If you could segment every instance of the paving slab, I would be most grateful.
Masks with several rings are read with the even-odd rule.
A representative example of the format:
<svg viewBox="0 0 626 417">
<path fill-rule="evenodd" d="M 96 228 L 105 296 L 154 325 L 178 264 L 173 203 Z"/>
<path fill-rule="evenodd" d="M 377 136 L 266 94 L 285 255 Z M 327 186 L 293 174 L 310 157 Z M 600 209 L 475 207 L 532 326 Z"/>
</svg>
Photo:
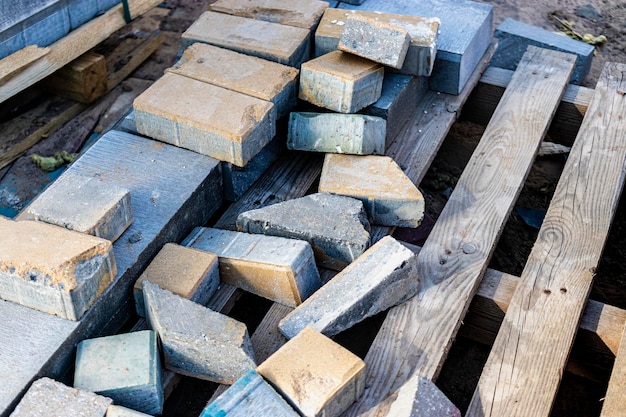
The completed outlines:
<svg viewBox="0 0 626 417">
<path fill-rule="evenodd" d="M 373 116 L 354 114 L 305 112 L 291 112 L 289 120 L 289 127 L 287 141 L 287 148 L 294 150 L 363 155 L 377 154 L 382 156 L 385 151 L 386 125 L 385 119 Z"/>
<path fill-rule="evenodd" d="M 34 382 L 11 415 L 13 417 L 63 417 L 70 416 L 93 417 L 104 417 L 108 406 L 112 403 L 111 399 L 93 393 L 88 391 L 81 390 L 67 386 L 50 378 L 44 377 Z"/>
<path fill-rule="evenodd" d="M 112 244 L 118 272 L 114 281 L 78 322 L 70 321 L 10 302 L 0 300 L 0 344 L 0 372 L 4 386 L 0 391 L 0 415 L 5 416 L 9 414 L 33 380 L 41 374 L 60 379 L 71 366 L 74 360 L 76 344 L 84 339 L 118 331 L 135 309 L 131 294 L 134 282 L 164 244 L 173 241 L 181 241 L 195 226 L 205 224 L 222 202 L 222 180 L 219 162 L 203 155 L 142 137 L 116 131 L 108 131 L 65 171 L 90 176 L 96 176 L 105 181 L 117 183 L 130 190 L 135 220 L 122 238 Z"/>
<path fill-rule="evenodd" d="M 362 395 L 365 382 L 365 363 L 354 354 L 320 333 L 307 327 L 257 367 L 257 372 L 272 384 L 304 416 L 316 416 L 337 417 Z"/>
<path fill-rule="evenodd" d="M 416 255 L 390 236 L 386 236 L 371 247 L 351 264 L 333 278 L 309 298 L 280 321 L 279 328 L 282 334 L 289 339 L 294 337 L 307 326 L 312 328 L 329 337 L 340 333 L 365 319 L 413 297 L 417 292 L 419 282 L 416 271 Z"/>
<path fill-rule="evenodd" d="M 212 253 L 182 246 L 172 243 L 166 243 L 135 283 L 133 290 L 137 313 L 140 317 L 145 317 L 145 309 L 142 285 L 143 281 L 148 281 L 154 283 L 167 290 L 201 305 L 205 305 L 218 288 L 219 284 L 218 257 Z"/>
<path fill-rule="evenodd" d="M 142 134 L 158 140 L 240 166 L 245 166 L 276 134 L 276 110 L 272 103 L 253 97 L 177 74 L 168 73 L 154 83 L 135 100 L 133 105 L 137 130 Z"/>
<path fill-rule="evenodd" d="M 493 36 L 498 39 L 498 46 L 494 55 L 491 60 L 489 65 L 510 70 L 515 70 L 526 50 L 529 45 L 573 54 L 577 56 L 576 64 L 570 82 L 576 84 L 581 84 L 589 73 L 594 55 L 595 47 L 584 42 L 572 39 L 532 25 L 509 18 L 506 18 L 499 24 Z"/>
<path fill-rule="evenodd" d="M 297 306 L 321 286 L 320 276 L 315 264 L 311 246 L 305 241 L 280 237 L 246 233 L 210 228 L 200 228 L 195 231 L 196 237 L 193 247 L 219 255 L 220 277 L 226 283 L 282 304 L 293 307 Z"/>
<path fill-rule="evenodd" d="M 292 67 L 208 44 L 195 43 L 186 48 L 180 60 L 165 71 L 179 74 L 264 100 L 272 102 L 276 108 L 278 118 L 285 116 L 294 108 L 297 102 L 297 79 L 299 71 Z"/>
<path fill-rule="evenodd" d="M 106 240 L 41 222 L 29 221 L 16 221 L 0 218 L 0 245 L 3 249 L 0 253 L 0 298 L 70 320 L 79 320 L 113 281 L 117 271 L 111 242 Z"/>
<path fill-rule="evenodd" d="M 382 65 L 366 59 L 340 51 L 334 51 L 303 63 L 301 68 L 299 98 L 318 106 L 342 113 L 355 113 L 378 100 L 381 94 L 384 70 Z"/>
<path fill-rule="evenodd" d="M 248 0 L 219 0 L 209 5 L 209 10 L 250 18 L 312 30 L 316 27 L 325 9 L 329 7 L 329 3 L 324 1 L 314 0 L 255 0 L 253 3 Z"/>
<path fill-rule="evenodd" d="M 493 18 L 493 6 L 468 0 L 408 0 L 391 2 L 386 0 L 367 0 L 359 5 L 347 4 L 343 2 L 339 3 L 339 8 L 356 10 L 438 18 L 440 23 L 437 41 L 437 53 L 429 84 L 431 89 L 450 94 L 459 94 L 468 81 L 471 75 L 491 43 Z"/>
<path fill-rule="evenodd" d="M 206 11 L 180 36 L 184 48 L 195 42 L 202 42 L 298 68 L 305 61 L 310 58 L 310 31 L 306 29 L 253 19 L 210 11 Z"/>
<path fill-rule="evenodd" d="M 150 326 L 158 335 L 162 347 L 165 367 L 174 372 L 193 377 L 225 384 L 232 384 L 248 370 L 255 368 L 254 356 L 246 325 L 236 320 L 179 296 L 148 281 L 143 281 L 144 302 L 146 306 L 146 319 Z"/>
<path fill-rule="evenodd" d="M 360 256 L 370 246 L 370 226 L 361 201 L 353 198 L 325 193 L 318 193 L 245 212 L 239 215 L 236 222 L 238 229 L 245 232 L 269 235 L 304 240 L 311 244 L 318 264 L 331 269 L 340 270 Z"/>
<path fill-rule="evenodd" d="M 418 227 L 423 219 L 425 206 L 423 195 L 392 158 L 385 156 L 364 156 L 329 154 L 325 158 L 319 184 L 319 191 L 348 196 L 361 200 L 366 208 L 370 221 L 374 224 L 386 226 Z"/>
<path fill-rule="evenodd" d="M 161 369 L 156 334 L 151 329 L 138 332 L 114 335 L 85 340 L 79 343 L 77 348 L 74 378 L 74 387 L 89 391 L 111 398 L 117 404 L 149 414 L 161 414 L 164 402 L 161 381 Z"/>
<path fill-rule="evenodd" d="M 390 70 L 404 74 L 429 76 L 432 72 L 437 50 L 437 42 L 440 22 L 438 18 L 430 16 L 423 17 L 419 16 L 404 14 L 382 13 L 374 11 L 335 9 L 328 8 L 325 12 L 315 33 L 315 46 L 314 55 L 317 57 L 338 49 L 342 37 L 349 19 L 357 17 L 373 19 L 388 24 L 399 27 L 407 31 L 411 39 L 403 64 L 400 68 L 389 68 Z"/>
<path fill-rule="evenodd" d="M 54 182 L 27 207 L 19 215 L 19 220 L 33 220 L 45 222 L 112 241 L 117 240 L 133 221 L 131 200 L 129 190 L 114 183 L 109 183 L 95 178 L 72 173 L 71 172 Z"/>
<path fill-rule="evenodd" d="M 150 415 L 118 405 L 111 405 L 107 408 L 106 417 L 150 417 Z"/>
</svg>

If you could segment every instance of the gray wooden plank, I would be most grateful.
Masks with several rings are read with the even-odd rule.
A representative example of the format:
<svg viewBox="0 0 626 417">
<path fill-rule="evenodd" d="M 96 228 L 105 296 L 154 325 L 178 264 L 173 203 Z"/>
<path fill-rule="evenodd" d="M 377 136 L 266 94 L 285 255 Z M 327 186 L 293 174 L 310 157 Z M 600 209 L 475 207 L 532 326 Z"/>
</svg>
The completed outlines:
<svg viewBox="0 0 626 417">
<path fill-rule="evenodd" d="M 626 145 L 623 139 L 626 135 L 626 83 L 624 76 L 626 65 L 607 63 L 600 77 L 593 98 L 560 179 L 538 236 L 480 379 L 468 411 L 468 416 L 549 416 L 579 323 L 588 298 L 596 268 L 620 197 L 626 170 Z"/>
<path fill-rule="evenodd" d="M 626 407 L 626 330 L 623 335 L 617 355 L 602 409 L 601 417 L 617 417 L 623 414 Z"/>
<path fill-rule="evenodd" d="M 221 204 L 221 174 L 218 161 L 199 154 L 137 136 L 111 130 L 102 137 L 80 158 L 66 172 L 99 177 L 130 189 L 135 221 L 113 245 L 118 272 L 116 279 L 77 324 L 71 324 L 47 314 L 41 315 L 31 309 L 5 302 L 0 303 L 0 364 L 0 375 L 8 375 L 10 370 L 15 372 L 0 389 L 0 415 L 7 415 L 33 379 L 43 375 L 61 379 L 73 359 L 74 345 L 81 340 L 114 332 L 130 315 L 134 308 L 131 295 L 133 282 L 164 243 L 180 241 L 195 226 L 203 225 Z M 21 358 L 19 368 L 15 366 L 16 358 Z"/>
<path fill-rule="evenodd" d="M 362 398 L 347 412 L 347 416 L 366 415 L 384 411 L 374 409 L 414 374 L 434 380 L 437 376 L 490 258 L 502 228 L 518 195 L 572 71 L 575 57 L 536 48 L 530 48 L 510 83 L 481 140 L 418 257 L 418 276 L 421 281 L 419 293 L 407 302 L 390 310 L 365 359 L 367 366 L 366 390 Z"/>
</svg>

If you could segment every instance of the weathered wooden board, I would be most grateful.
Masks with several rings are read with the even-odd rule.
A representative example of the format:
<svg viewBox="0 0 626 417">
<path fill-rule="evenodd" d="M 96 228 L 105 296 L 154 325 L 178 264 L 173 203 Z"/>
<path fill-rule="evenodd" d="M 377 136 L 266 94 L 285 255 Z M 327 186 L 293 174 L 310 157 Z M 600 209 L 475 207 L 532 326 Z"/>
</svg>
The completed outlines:
<svg viewBox="0 0 626 417">
<path fill-rule="evenodd" d="M 583 310 L 586 304 L 595 272 L 619 199 L 624 180 L 626 148 L 623 139 L 626 134 L 626 82 L 623 76 L 626 65 L 609 63 L 605 67 L 596 86 L 595 93 L 569 157 L 534 246 L 482 374 L 468 411 L 468 416 L 549 416 L 552 406 Z"/>
<path fill-rule="evenodd" d="M 623 414 L 626 407 L 626 332 L 624 332 L 624 336 L 622 337 L 619 351 L 618 351 L 613 370 L 602 409 L 601 417 L 617 417 Z"/>
<path fill-rule="evenodd" d="M 499 235 L 518 195 L 572 71 L 575 57 L 536 48 L 529 48 L 483 135 L 481 140 L 418 257 L 418 275 L 421 280 L 420 289 L 415 297 L 402 305 L 390 310 L 365 359 L 368 367 L 367 388 L 362 398 L 346 415 L 365 415 L 396 390 L 415 373 L 432 380 L 436 378 L 494 249 Z"/>
<path fill-rule="evenodd" d="M 70 324 L 51 315 L 39 314 L 30 309 L 5 302 L 0 303 L 0 315 L 3 319 L 0 324 L 0 375 L 8 375 L 0 391 L 0 415 L 7 415 L 36 375 L 45 375 L 58 378 L 71 366 L 74 345 L 81 340 L 114 332 L 130 315 L 134 308 L 131 294 L 134 281 L 152 258 L 166 242 L 179 241 L 195 226 L 203 225 L 221 204 L 221 175 L 218 162 L 205 156 L 147 139 L 111 130 L 99 140 L 69 168 L 69 172 L 99 177 L 104 180 L 116 182 L 130 190 L 135 221 L 113 245 L 118 272 L 114 282 L 78 323 Z"/>
</svg>

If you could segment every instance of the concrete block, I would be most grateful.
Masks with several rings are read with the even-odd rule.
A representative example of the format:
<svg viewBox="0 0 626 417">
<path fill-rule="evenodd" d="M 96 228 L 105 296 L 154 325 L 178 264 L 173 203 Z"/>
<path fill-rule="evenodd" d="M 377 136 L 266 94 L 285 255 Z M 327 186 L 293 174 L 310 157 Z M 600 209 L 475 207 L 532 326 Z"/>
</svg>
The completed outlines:
<svg viewBox="0 0 626 417">
<path fill-rule="evenodd" d="M 316 0 L 255 0 L 253 3 L 248 0 L 219 0 L 209 5 L 209 10 L 249 18 L 302 28 L 310 30 L 316 27 L 325 9 L 329 6 L 328 2 Z"/>
<path fill-rule="evenodd" d="M 245 324 L 161 288 L 156 284 L 144 280 L 143 285 L 144 301 L 146 308 L 146 319 L 152 329 L 158 334 L 162 346 L 165 368 L 181 374 L 225 384 L 232 384 L 248 370 L 256 366 L 251 344 Z"/>
<path fill-rule="evenodd" d="M 124 407 L 116 405 L 110 405 L 107 410 L 106 417 L 150 417 L 150 415 L 143 413 Z"/>
<path fill-rule="evenodd" d="M 284 136 L 277 134 L 263 149 L 248 162 L 245 167 L 238 167 L 232 163 L 223 162 L 222 167 L 224 194 L 225 199 L 232 202 L 239 200 L 243 195 L 265 172 L 279 157 L 286 150 Z"/>
<path fill-rule="evenodd" d="M 377 101 L 380 97 L 384 72 L 382 65 L 357 56 L 339 51 L 334 51 L 304 63 L 301 68 L 299 98 L 318 106 L 342 113 L 355 113 L 367 106 Z"/>
<path fill-rule="evenodd" d="M 130 193 L 128 189 L 111 182 L 103 181 L 95 177 L 91 177 L 69 172 L 53 183 L 28 206 L 20 215 L 20 220 L 34 220 L 52 224 L 72 230 L 103 238 L 115 242 L 133 221 Z"/>
<path fill-rule="evenodd" d="M 97 15 L 99 11 L 97 6 L 97 2 L 92 0 L 75 0 L 73 1 L 68 1 L 68 11 L 71 29 L 73 30 L 92 19 Z"/>
<path fill-rule="evenodd" d="M 165 72 L 172 72 L 192 78 L 264 100 L 272 102 L 276 108 L 278 119 L 288 114 L 297 103 L 297 79 L 299 71 L 292 67 L 207 44 L 195 43 L 187 48 L 178 62 Z"/>
<path fill-rule="evenodd" d="M 272 384 L 304 417 L 314 416 L 335 417 L 340 415 L 363 394 L 365 380 L 365 363 L 354 354 L 320 333 L 310 328 L 306 328 L 285 344 L 258 367 L 257 372 Z"/>
<path fill-rule="evenodd" d="M 24 46 L 29 45 L 48 46 L 69 33 L 70 29 L 70 22 L 67 5 L 62 2 L 59 2 L 53 6 L 48 8 L 24 22 L 22 26 L 22 35 L 24 39 Z"/>
<path fill-rule="evenodd" d="M 418 189 L 392 158 L 385 156 L 360 156 L 327 154 L 324 161 L 319 186 L 319 191 L 348 196 L 362 201 L 372 223 L 385 226 L 418 227 L 424 216 L 424 198 Z"/>
<path fill-rule="evenodd" d="M 491 43 L 493 16 L 493 6 L 468 0 L 431 0 L 427 1 L 417 0 L 391 1 L 385 0 L 366 0 L 360 5 L 352 5 L 341 2 L 339 8 L 403 15 L 437 17 L 440 21 L 437 43 L 437 54 L 430 80 L 430 88 L 437 91 L 453 94 L 459 94 L 465 85 Z"/>
<path fill-rule="evenodd" d="M 112 403 L 111 399 L 89 392 L 69 387 L 52 379 L 45 377 L 37 380 L 33 383 L 11 415 L 11 417 L 61 417 L 70 416 L 93 417 L 104 417 L 108 406 Z"/>
<path fill-rule="evenodd" d="M 111 398 L 116 404 L 149 414 L 161 414 L 163 405 L 163 395 L 161 383 L 161 369 L 157 344 L 156 334 L 149 330 L 84 340 L 77 345 L 74 387 L 94 392 Z"/>
<path fill-rule="evenodd" d="M 438 29 L 440 22 L 437 17 L 424 17 L 405 14 L 398 14 L 337 9 L 327 9 L 315 33 L 315 56 L 320 56 L 338 49 L 340 40 L 346 27 L 348 20 L 356 17 L 373 19 L 380 22 L 402 28 L 407 31 L 411 39 L 403 65 L 398 69 L 389 68 L 389 69 L 404 74 L 429 76 L 432 72 L 437 50 Z"/>
<path fill-rule="evenodd" d="M 415 254 L 390 236 L 386 236 L 371 247 L 352 263 L 327 283 L 302 304 L 280 321 L 279 328 L 282 334 L 291 339 L 306 327 L 310 327 L 327 336 L 333 336 L 349 328 L 367 318 L 398 304 L 402 303 L 415 295 L 419 285 L 416 270 L 417 258 Z"/>
<path fill-rule="evenodd" d="M 250 233 L 255 233 L 304 240 L 311 244 L 317 261 L 320 266 L 336 270 L 340 270 L 356 259 L 369 247 L 370 241 L 369 231 L 370 227 L 363 205 L 359 200 L 347 197 L 325 193 L 317 193 L 254 210 L 247 211 L 239 215 L 236 222 L 239 230 Z"/>
<path fill-rule="evenodd" d="M 413 115 L 416 107 L 428 90 L 428 77 L 416 77 L 408 75 L 386 72 L 384 77 L 381 96 L 376 102 L 362 110 L 362 113 L 383 118 L 386 120 L 386 147 L 390 144 L 392 139 L 396 138 L 405 124 Z"/>
<path fill-rule="evenodd" d="M 346 20 L 338 46 L 339 50 L 351 53 L 383 64 L 398 69 L 402 67 L 408 50 L 411 39 L 407 31 L 401 27 L 378 19 L 356 14 Z"/>
<path fill-rule="evenodd" d="M 499 40 L 497 49 L 490 62 L 491 66 L 512 70 L 516 69 L 519 62 L 529 45 L 536 46 L 541 48 L 554 50 L 577 55 L 576 65 L 570 82 L 577 84 L 583 82 L 591 67 L 595 46 L 569 38 L 532 25 L 507 18 L 496 28 L 494 35 Z"/>
<path fill-rule="evenodd" d="M 253 370 L 249 370 L 244 375 L 222 394 L 212 402 L 207 405 L 201 413 L 200 417 L 240 417 L 261 416 L 284 417 L 296 417 L 300 416 L 257 372 Z"/>
<path fill-rule="evenodd" d="M 224 282 L 285 305 L 293 307 L 297 306 L 321 286 L 320 276 L 315 264 L 311 246 L 305 241 L 272 236 L 257 235 L 226 230 L 207 228 L 202 228 L 193 245 L 195 248 L 212 252 L 219 256 L 220 277 Z"/>
<path fill-rule="evenodd" d="M 206 11 L 180 36 L 184 48 L 195 42 L 206 43 L 298 68 L 305 61 L 309 59 L 310 53 L 310 31 L 306 29 L 221 13 Z"/>
<path fill-rule="evenodd" d="M 289 120 L 289 127 L 287 145 L 289 149 L 306 151 L 325 152 L 346 154 L 367 155 L 374 154 L 383 155 L 385 151 L 386 121 L 379 117 L 356 114 L 326 113 L 298 112 L 291 112 Z"/>
<path fill-rule="evenodd" d="M 139 316 L 145 317 L 145 310 L 142 284 L 144 280 L 157 284 L 162 288 L 201 305 L 205 305 L 218 288 L 219 283 L 218 256 L 212 253 L 182 246 L 172 243 L 166 243 L 134 284 L 134 297 L 137 312 Z"/>
<path fill-rule="evenodd" d="M 82 316 L 111 283 L 116 274 L 116 266 L 110 241 L 40 222 L 26 221 L 16 221 L 0 218 L 0 294 L 0 298 L 71 320 L 79 320 Z"/>
<path fill-rule="evenodd" d="M 157 81 L 134 101 L 134 108 L 136 127 L 141 134 L 239 166 L 243 166 L 263 148 L 276 134 L 276 111 L 272 103 L 176 74 L 168 73 Z"/>
<path fill-rule="evenodd" d="M 461 417 L 461 413 L 458 409 L 439 389 L 433 382 L 416 374 L 406 382 L 392 395 L 388 399 L 384 401 L 384 406 L 388 408 L 386 415 L 397 417 Z"/>
</svg>

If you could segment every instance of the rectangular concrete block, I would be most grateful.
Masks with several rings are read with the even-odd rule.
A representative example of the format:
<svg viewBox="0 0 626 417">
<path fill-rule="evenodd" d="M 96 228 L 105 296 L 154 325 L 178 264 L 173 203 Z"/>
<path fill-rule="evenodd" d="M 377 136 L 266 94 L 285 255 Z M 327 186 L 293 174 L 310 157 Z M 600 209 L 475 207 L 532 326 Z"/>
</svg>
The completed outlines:
<svg viewBox="0 0 626 417">
<path fill-rule="evenodd" d="M 289 200 L 239 214 L 236 222 L 238 230 L 246 232 L 303 240 L 310 243 L 315 253 L 316 260 L 320 266 L 336 270 L 341 270 L 361 255 L 370 246 L 369 223 L 362 202 L 353 198 L 325 193 L 317 193 L 295 199 Z"/>
<path fill-rule="evenodd" d="M 219 0 L 209 5 L 209 10 L 239 16 L 308 29 L 314 29 L 318 23 L 325 9 L 329 6 L 328 2 L 316 0 L 255 0 L 253 3 L 248 0 Z"/>
<path fill-rule="evenodd" d="M 386 72 L 384 77 L 381 96 L 376 102 L 362 110 L 362 113 L 383 118 L 386 120 L 386 147 L 396 137 L 409 119 L 414 115 L 414 111 L 420 101 L 428 90 L 428 77 L 416 77 L 408 75 Z"/>
<path fill-rule="evenodd" d="M 419 281 L 416 270 L 417 259 L 415 254 L 390 236 L 386 236 L 371 247 L 302 304 L 280 321 L 279 328 L 282 334 L 289 339 L 293 338 L 306 327 L 310 327 L 327 336 L 333 336 L 349 328 L 365 319 L 413 297 L 417 292 Z"/>
<path fill-rule="evenodd" d="M 341 2 L 339 8 L 404 15 L 436 17 L 440 19 L 439 33 L 437 40 L 437 54 L 430 80 L 430 88 L 437 91 L 453 94 L 459 94 L 467 82 L 482 57 L 491 43 L 493 16 L 493 6 L 468 0 L 433 0 L 427 1 L 417 0 L 391 1 L 385 0 L 366 0 L 360 5 L 352 5 Z"/>
<path fill-rule="evenodd" d="M 499 41 L 497 49 L 489 65 L 514 71 L 529 45 L 578 55 L 571 81 L 575 84 L 580 84 L 585 78 L 590 70 L 594 53 L 595 47 L 584 42 L 575 40 L 526 23 L 507 18 L 496 28 L 494 35 Z"/>
<path fill-rule="evenodd" d="M 93 392 L 111 398 L 116 404 L 149 414 L 161 414 L 163 405 L 163 394 L 161 384 L 161 369 L 156 334 L 149 330 L 84 340 L 77 345 L 76 366 L 74 376 L 74 387 Z"/>
<path fill-rule="evenodd" d="M 196 43 L 189 46 L 184 52 L 180 60 L 165 72 L 172 72 L 271 102 L 276 108 L 278 118 L 287 115 L 296 104 L 297 94 L 297 79 L 299 71 L 292 67 L 207 44 Z"/>
<path fill-rule="evenodd" d="M 169 73 L 157 81 L 133 102 L 136 126 L 141 134 L 239 166 L 245 166 L 276 134 L 276 110 L 272 103 L 183 76 Z"/>
<path fill-rule="evenodd" d="M 401 28 L 407 32 L 410 38 L 409 46 L 402 67 L 390 70 L 411 75 L 422 75 L 427 76 L 431 74 L 435 60 L 437 49 L 438 32 L 440 21 L 433 15 L 420 16 L 405 14 L 382 13 L 374 11 L 335 9 L 328 8 L 325 12 L 315 33 L 315 57 L 320 56 L 338 49 L 341 38 L 346 29 L 347 21 L 356 18 L 370 19 L 390 25 Z"/>
<path fill-rule="evenodd" d="M 401 27 L 379 19 L 362 16 L 357 14 L 350 16 L 346 20 L 338 46 L 339 50 L 351 53 L 383 64 L 398 69 L 402 67 L 408 50 L 411 39 L 408 32 Z"/>
<path fill-rule="evenodd" d="M 111 399 L 95 394 L 91 392 L 69 387 L 52 379 L 44 377 L 35 381 L 26 393 L 10 417 L 55 417 L 70 416 L 93 417 L 104 417 L 112 401 Z"/>
<path fill-rule="evenodd" d="M 382 65 L 366 59 L 340 51 L 334 51 L 304 63 L 301 68 L 299 98 L 318 106 L 342 113 L 355 113 L 378 100 L 381 94 L 384 70 Z"/>
<path fill-rule="evenodd" d="M 71 320 L 79 320 L 82 316 L 111 283 L 116 274 L 116 266 L 110 241 L 44 223 L 31 221 L 16 221 L 0 218 L 0 298 Z"/>
<path fill-rule="evenodd" d="M 239 167 L 231 163 L 223 162 L 222 167 L 224 194 L 225 199 L 232 202 L 238 201 L 243 195 L 267 170 L 283 153 L 286 149 L 284 137 L 278 133 L 263 149 L 248 162 L 245 167 Z"/>
<path fill-rule="evenodd" d="M 141 412 L 137 411 L 124 407 L 116 405 L 111 405 L 107 408 L 106 417 L 150 417 L 149 415 Z"/>
<path fill-rule="evenodd" d="M 227 283 L 282 304 L 293 307 L 297 306 L 321 286 L 321 281 L 314 261 L 313 252 L 309 244 L 303 241 L 272 236 L 259 235 L 209 228 L 200 228 L 192 246 L 199 249 L 215 253 L 219 256 L 220 278 Z"/>
<path fill-rule="evenodd" d="M 377 154 L 382 155 L 385 151 L 386 121 L 379 117 L 356 114 L 297 112 L 291 112 L 289 120 L 289 128 L 287 142 L 287 148 L 294 150 L 363 155 Z"/>
<path fill-rule="evenodd" d="M 182 246 L 172 243 L 166 243 L 135 283 L 133 292 L 135 300 L 136 309 L 139 316 L 145 317 L 145 310 L 142 284 L 144 280 L 154 283 L 166 290 L 204 306 L 219 287 L 218 256 L 212 253 Z"/>
<path fill-rule="evenodd" d="M 256 366 L 251 344 L 245 324 L 172 293 L 148 281 L 143 281 L 144 302 L 146 307 L 146 319 L 150 326 L 158 335 L 162 347 L 165 367 L 172 371 L 189 376 L 226 384 L 232 384 L 246 372 Z"/>
<path fill-rule="evenodd" d="M 203 410 L 200 417 L 240 417 L 261 416 L 284 417 L 298 417 L 299 415 L 256 371 L 251 370 L 246 373 L 222 394 L 212 402 L 207 405 Z"/>
<path fill-rule="evenodd" d="M 423 195 L 392 158 L 385 156 L 360 156 L 329 154 L 325 158 L 319 185 L 319 191 L 352 197 L 362 201 L 372 223 L 383 226 L 418 227 L 423 219 L 425 206 Z"/>
<path fill-rule="evenodd" d="M 284 345 L 257 368 L 257 372 L 272 384 L 303 416 L 310 417 L 316 416 L 333 417 L 339 416 L 355 401 L 362 395 L 365 383 L 365 363 L 354 354 L 320 333 L 310 328 L 306 328 Z"/>
<path fill-rule="evenodd" d="M 298 68 L 305 61 L 309 59 L 310 51 L 310 32 L 306 29 L 221 13 L 206 11 L 180 36 L 184 48 L 195 42 L 206 43 Z"/>
<path fill-rule="evenodd" d="M 17 217 L 21 220 L 34 220 L 52 224 L 72 230 L 88 234 L 112 241 L 117 240 L 133 221 L 130 193 L 128 189 L 111 182 L 102 181 L 95 177 L 90 177 L 72 173 L 68 173 L 54 182 L 27 207 Z"/>
</svg>

